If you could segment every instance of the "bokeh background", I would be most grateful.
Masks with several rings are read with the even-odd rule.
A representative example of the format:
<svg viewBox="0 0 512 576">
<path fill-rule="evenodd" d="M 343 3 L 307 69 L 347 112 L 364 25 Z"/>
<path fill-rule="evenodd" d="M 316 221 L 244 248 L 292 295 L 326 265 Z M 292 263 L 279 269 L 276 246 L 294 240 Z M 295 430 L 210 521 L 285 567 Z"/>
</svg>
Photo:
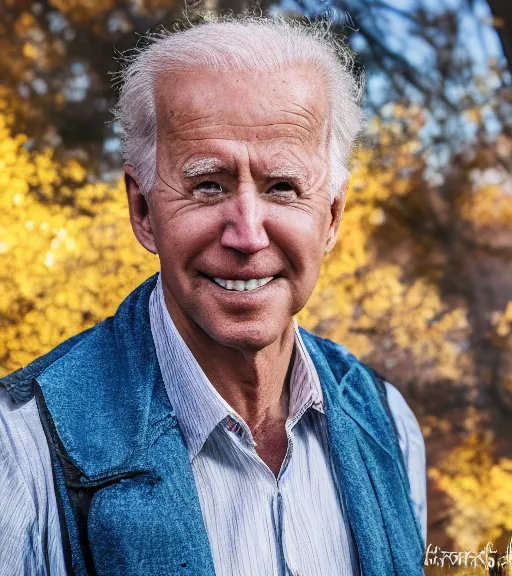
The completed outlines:
<svg viewBox="0 0 512 576">
<path fill-rule="evenodd" d="M 337 247 L 326 260 L 318 286 L 299 320 L 306 328 L 344 344 L 401 389 L 419 419 L 426 441 L 428 464 L 428 540 L 446 550 L 481 550 L 489 540 L 503 551 L 512 534 L 512 6 L 511 0 L 341 0 L 334 2 L 284 0 L 260 3 L 261 10 L 313 19 L 329 13 L 333 25 L 359 55 L 357 72 L 365 68 L 368 76 L 366 95 L 367 130 L 353 159 L 351 187 Z M 254 9 L 253 3 L 228 0 L 200 0 L 187 6 L 175 0 L 0 0 L 0 376 L 20 367 L 68 337 L 112 314 L 122 298 L 159 267 L 156 258 L 143 251 L 132 237 L 122 183 L 119 131 L 109 111 L 117 98 L 111 72 L 119 71 L 119 53 L 145 43 L 144 34 L 163 25 L 168 28 L 185 13 L 191 21 L 220 11 Z"/>
</svg>

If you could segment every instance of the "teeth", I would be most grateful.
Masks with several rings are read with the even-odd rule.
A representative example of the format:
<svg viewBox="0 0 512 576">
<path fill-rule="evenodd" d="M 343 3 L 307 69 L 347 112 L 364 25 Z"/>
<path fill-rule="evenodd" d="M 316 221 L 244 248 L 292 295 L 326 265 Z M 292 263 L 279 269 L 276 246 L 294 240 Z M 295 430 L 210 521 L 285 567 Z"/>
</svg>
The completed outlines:
<svg viewBox="0 0 512 576">
<path fill-rule="evenodd" d="M 270 282 L 273 278 L 273 276 L 259 279 L 251 279 L 247 281 L 239 280 L 233 280 L 218 278 L 213 278 L 214 282 L 224 288 L 229 290 L 240 291 L 248 291 L 253 290 Z"/>
</svg>

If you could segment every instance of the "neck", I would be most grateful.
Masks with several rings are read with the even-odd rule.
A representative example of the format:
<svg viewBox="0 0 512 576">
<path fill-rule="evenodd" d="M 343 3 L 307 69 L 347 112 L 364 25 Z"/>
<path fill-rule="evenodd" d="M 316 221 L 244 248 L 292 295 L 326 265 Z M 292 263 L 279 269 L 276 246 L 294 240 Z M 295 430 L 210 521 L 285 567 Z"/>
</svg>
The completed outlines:
<svg viewBox="0 0 512 576">
<path fill-rule="evenodd" d="M 288 415 L 289 405 L 289 383 L 294 350 L 294 327 L 292 318 L 280 337 L 266 347 L 257 350 L 244 348 L 240 349 L 224 345 L 214 340 L 196 325 L 192 326 L 183 320 L 169 304 L 169 299 L 165 297 L 166 305 L 173 321 L 181 336 L 209 380 L 223 398 L 246 422 L 253 433 L 272 424 L 284 424 Z"/>
</svg>

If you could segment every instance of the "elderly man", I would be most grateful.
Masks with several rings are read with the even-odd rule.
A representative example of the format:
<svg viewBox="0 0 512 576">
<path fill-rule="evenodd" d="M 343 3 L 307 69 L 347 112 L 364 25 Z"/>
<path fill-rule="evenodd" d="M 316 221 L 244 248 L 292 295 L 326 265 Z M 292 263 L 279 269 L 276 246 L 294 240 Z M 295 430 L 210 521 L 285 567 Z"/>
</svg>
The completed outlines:
<svg viewBox="0 0 512 576">
<path fill-rule="evenodd" d="M 160 35 L 128 65 L 117 113 L 124 133 L 125 171 L 131 223 L 139 243 L 160 257 L 161 271 L 130 294 L 113 316 L 4 379 L 0 406 L 2 506 L 0 510 L 0 574 L 17 574 L 253 576 L 411 575 L 423 574 L 425 486 L 424 446 L 417 422 L 398 391 L 336 344 L 299 329 L 293 316 L 303 308 L 315 286 L 324 254 L 334 246 L 347 188 L 346 160 L 361 123 L 360 88 L 351 73 L 348 52 L 324 27 L 305 26 L 268 18 L 247 18 L 205 23 L 182 32 Z"/>
</svg>

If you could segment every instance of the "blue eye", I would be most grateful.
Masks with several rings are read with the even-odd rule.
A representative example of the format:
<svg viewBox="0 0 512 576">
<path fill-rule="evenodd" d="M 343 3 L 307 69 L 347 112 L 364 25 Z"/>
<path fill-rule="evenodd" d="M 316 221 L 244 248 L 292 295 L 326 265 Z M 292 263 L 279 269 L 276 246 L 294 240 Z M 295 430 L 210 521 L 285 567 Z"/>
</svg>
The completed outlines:
<svg viewBox="0 0 512 576">
<path fill-rule="evenodd" d="M 205 181 L 202 182 L 194 188 L 194 192 L 205 196 L 209 196 L 209 197 L 218 195 L 223 193 L 227 190 L 223 186 L 213 181 Z"/>
</svg>

